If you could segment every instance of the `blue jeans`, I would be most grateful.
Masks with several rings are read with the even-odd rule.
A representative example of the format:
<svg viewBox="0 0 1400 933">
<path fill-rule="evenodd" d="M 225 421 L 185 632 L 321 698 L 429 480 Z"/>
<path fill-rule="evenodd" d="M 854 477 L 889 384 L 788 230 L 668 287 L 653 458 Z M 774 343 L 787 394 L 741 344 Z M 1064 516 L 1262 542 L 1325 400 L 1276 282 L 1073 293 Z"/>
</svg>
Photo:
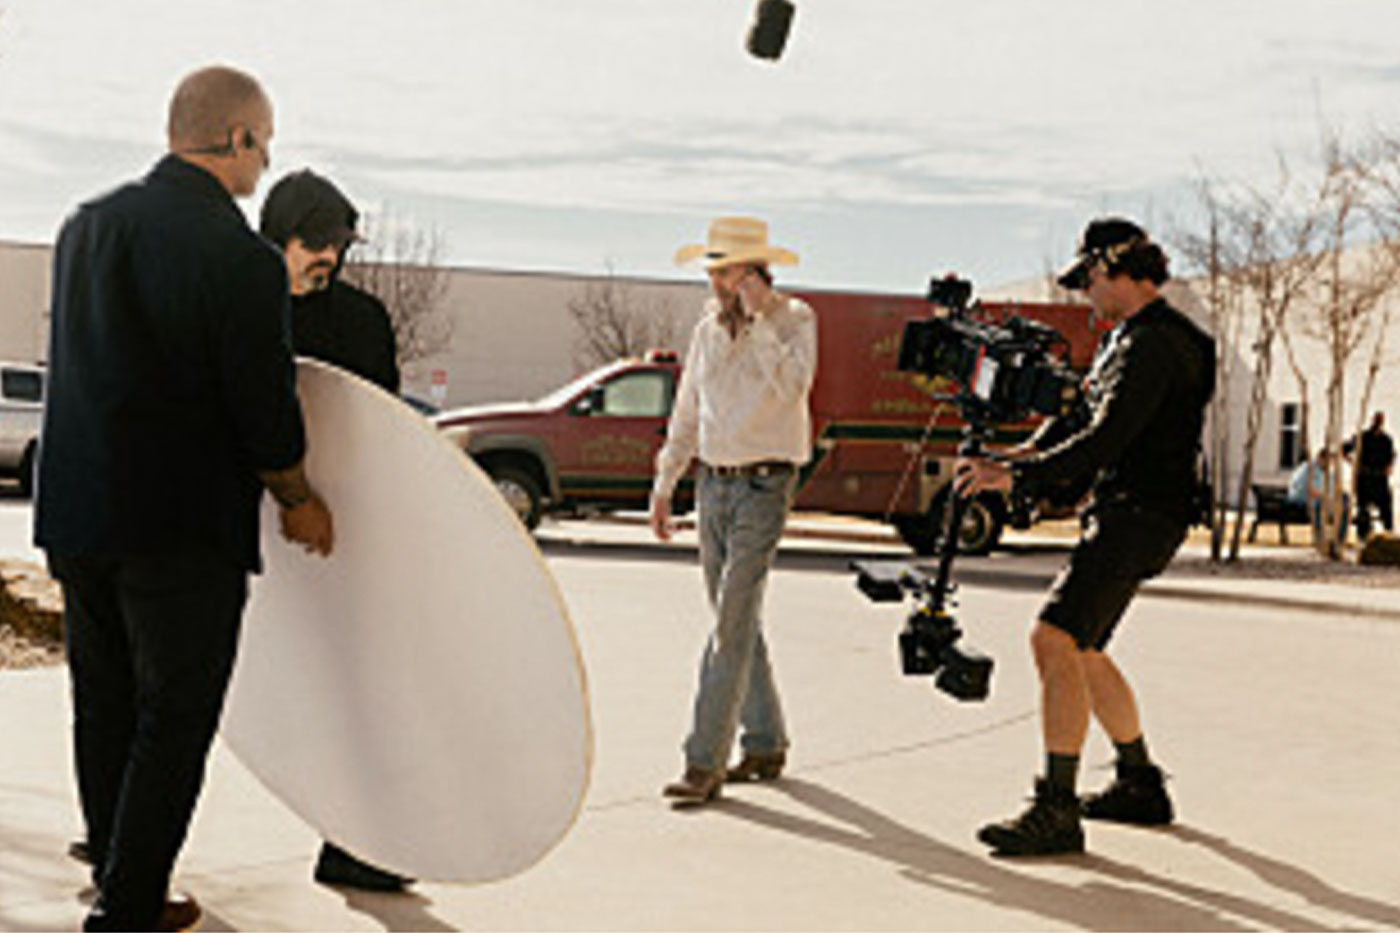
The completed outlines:
<svg viewBox="0 0 1400 933">
<path fill-rule="evenodd" d="M 717 476 L 706 473 L 700 478 L 697 496 L 701 562 L 710 603 L 717 621 L 702 658 L 691 732 L 684 745 L 687 766 L 713 770 L 723 769 L 740 723 L 743 727 L 742 748 L 749 753 L 777 753 L 789 747 L 786 730 L 761 625 L 761 608 L 765 582 L 779 542 L 790 503 L 795 473 L 786 472 L 765 476 Z"/>
<path fill-rule="evenodd" d="M 1314 542 L 1318 541 L 1322 535 L 1323 512 L 1321 500 L 1312 500 L 1309 504 L 1309 509 L 1312 521 L 1313 538 Z M 1338 527 L 1338 537 L 1340 541 L 1345 542 L 1347 538 L 1348 526 L 1348 518 L 1350 511 L 1350 496 L 1343 494 Z M 1364 533 L 1362 537 L 1364 543 Z"/>
</svg>

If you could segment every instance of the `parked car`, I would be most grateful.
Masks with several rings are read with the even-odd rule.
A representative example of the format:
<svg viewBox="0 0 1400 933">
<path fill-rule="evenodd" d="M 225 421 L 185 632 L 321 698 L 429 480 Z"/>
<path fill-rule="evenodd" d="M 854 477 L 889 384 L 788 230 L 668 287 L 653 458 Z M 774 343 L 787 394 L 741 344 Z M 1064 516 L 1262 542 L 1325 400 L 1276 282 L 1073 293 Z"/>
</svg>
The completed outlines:
<svg viewBox="0 0 1400 933">
<path fill-rule="evenodd" d="M 819 366 L 811 397 L 814 450 L 800 477 L 794 508 L 868 517 L 889 522 L 918 554 L 932 553 L 940 536 L 939 524 L 963 424 L 954 408 L 935 402 L 918 378 L 897 370 L 898 349 L 904 323 L 931 314 L 930 304 L 918 297 L 844 292 L 798 292 L 818 313 Z M 527 527 L 533 528 L 546 511 L 645 509 L 652 479 L 654 458 L 663 440 L 682 364 L 674 352 L 654 352 L 642 358 L 620 360 L 585 374 L 535 402 L 468 407 L 442 412 L 433 421 L 487 472 Z M 980 312 L 996 321 L 1017 314 L 1051 324 L 1067 339 L 1071 366 L 1087 368 L 1098 337 L 1086 305 L 987 302 Z M 969 504 L 961 531 L 961 547 L 972 554 L 995 547 L 1006 523 L 1016 520 L 1001 493 L 985 493 Z M 997 447 L 1019 442 L 1035 425 L 999 425 L 993 439 Z M 690 506 L 691 486 L 683 480 L 674 503 L 678 512 Z"/>
<path fill-rule="evenodd" d="M 42 419 L 45 371 L 41 366 L 0 361 L 0 475 L 17 478 L 22 495 L 26 497 L 32 495 L 37 448 Z"/>
</svg>

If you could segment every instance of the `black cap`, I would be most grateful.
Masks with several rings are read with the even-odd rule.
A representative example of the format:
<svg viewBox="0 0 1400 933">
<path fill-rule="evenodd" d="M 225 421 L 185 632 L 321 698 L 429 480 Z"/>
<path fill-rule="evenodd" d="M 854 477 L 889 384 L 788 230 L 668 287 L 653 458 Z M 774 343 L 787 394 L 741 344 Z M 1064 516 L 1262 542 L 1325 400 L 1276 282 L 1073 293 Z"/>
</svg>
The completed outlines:
<svg viewBox="0 0 1400 933">
<path fill-rule="evenodd" d="M 1088 271 L 1095 262 L 1104 261 L 1113 266 L 1123 253 L 1150 242 L 1146 232 L 1132 222 L 1123 218 L 1111 217 L 1092 220 L 1086 227 L 1081 238 L 1075 259 L 1061 270 L 1056 280 L 1061 287 L 1071 290 L 1085 290 L 1088 285 Z"/>
<path fill-rule="evenodd" d="M 309 248 L 319 249 L 331 244 L 341 249 L 357 239 L 355 228 L 359 214 L 347 197 L 329 180 L 306 168 L 288 174 L 273 185 L 262 206 L 259 225 L 261 233 L 282 248 L 294 236 L 300 238 Z"/>
</svg>

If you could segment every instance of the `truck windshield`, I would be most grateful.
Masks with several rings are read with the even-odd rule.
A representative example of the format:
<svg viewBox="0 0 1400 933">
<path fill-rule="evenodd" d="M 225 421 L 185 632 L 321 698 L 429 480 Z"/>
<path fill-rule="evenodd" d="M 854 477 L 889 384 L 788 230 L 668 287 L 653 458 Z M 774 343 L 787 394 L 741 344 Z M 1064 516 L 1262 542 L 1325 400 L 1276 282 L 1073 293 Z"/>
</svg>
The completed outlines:
<svg viewBox="0 0 1400 933">
<path fill-rule="evenodd" d="M 561 406 L 586 388 L 608 377 L 614 372 L 626 367 L 629 363 L 625 361 L 619 361 L 599 368 L 584 374 L 537 400 L 536 405 L 541 408 L 555 408 Z"/>
</svg>

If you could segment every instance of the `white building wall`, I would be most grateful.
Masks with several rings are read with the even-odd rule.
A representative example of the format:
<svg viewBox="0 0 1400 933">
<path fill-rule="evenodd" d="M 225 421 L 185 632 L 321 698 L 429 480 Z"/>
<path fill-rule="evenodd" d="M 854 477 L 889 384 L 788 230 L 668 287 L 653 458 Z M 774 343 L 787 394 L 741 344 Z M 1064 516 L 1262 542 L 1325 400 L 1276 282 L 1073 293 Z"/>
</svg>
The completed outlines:
<svg viewBox="0 0 1400 933">
<path fill-rule="evenodd" d="M 601 285 L 604 277 L 451 268 L 441 310 L 451 320 L 452 336 L 448 351 L 404 368 L 404 390 L 425 399 L 432 398 L 433 370 L 443 370 L 447 376 L 444 406 L 536 398 L 561 385 L 580 372 L 574 360 L 578 330 L 568 311 L 569 301 L 583 296 L 589 284 Z M 0 242 L 0 358 L 21 361 L 43 360 L 46 354 L 51 247 Z M 702 273 L 690 282 L 627 280 L 623 283 L 634 307 L 660 309 L 674 318 L 678 352 L 683 352 L 707 291 Z"/>
<path fill-rule="evenodd" d="M 0 244 L 0 358 L 18 362 L 43 361 L 47 352 L 46 322 L 49 305 L 51 249 L 36 245 Z"/>
<path fill-rule="evenodd" d="M 442 306 L 452 322 L 452 340 L 447 352 L 405 368 L 405 390 L 429 399 L 433 370 L 446 370 L 446 406 L 537 398 L 581 373 L 574 359 L 578 329 L 568 310 L 570 301 L 581 298 L 590 284 L 601 285 L 606 281 L 600 277 L 453 269 Z M 683 352 L 708 290 L 702 282 L 673 282 L 626 280 L 625 287 L 634 308 L 658 308 L 673 319 L 678 352 Z"/>
<path fill-rule="evenodd" d="M 1285 403 L 1301 403 L 1301 393 L 1282 344 L 1276 343 L 1259 439 L 1254 462 L 1253 481 L 1258 483 L 1285 484 L 1293 470 L 1280 465 L 1282 408 Z M 1251 325 L 1242 333 L 1227 391 L 1231 442 L 1229 458 L 1224 471 L 1231 489 L 1236 489 L 1242 467 L 1246 422 L 1255 361 L 1252 348 L 1259 330 Z M 1327 346 L 1294 330 L 1294 346 L 1309 383 L 1309 443 L 1314 451 L 1323 444 L 1326 419 L 1325 383 L 1331 372 Z M 1383 411 L 1391 435 L 1400 437 L 1400 295 L 1395 295 L 1396 315 L 1390 326 L 1381 368 L 1365 418 L 1368 422 L 1371 411 Z M 1354 430 L 1362 414 L 1360 407 L 1371 343 L 1353 357 L 1347 372 L 1344 403 L 1347 434 Z M 1200 282 L 1172 280 L 1164 289 L 1169 301 L 1209 330 L 1209 316 L 1199 296 Z M 1063 300 L 1063 296 L 1051 293 L 1049 280 L 1040 278 L 997 287 L 983 297 L 1011 300 Z"/>
</svg>

